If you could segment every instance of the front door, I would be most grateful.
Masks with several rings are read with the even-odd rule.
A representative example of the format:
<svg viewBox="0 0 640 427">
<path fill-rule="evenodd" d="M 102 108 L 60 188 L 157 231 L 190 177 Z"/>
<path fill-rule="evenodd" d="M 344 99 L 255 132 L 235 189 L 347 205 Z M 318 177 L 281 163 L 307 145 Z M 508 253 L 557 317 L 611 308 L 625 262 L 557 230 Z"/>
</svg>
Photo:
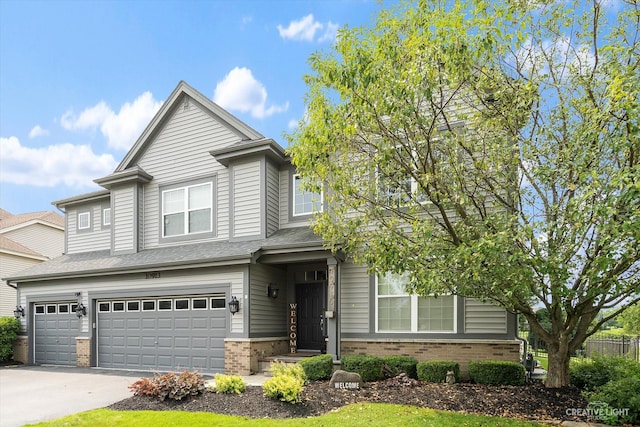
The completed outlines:
<svg viewBox="0 0 640 427">
<path fill-rule="evenodd" d="M 324 283 L 307 283 L 296 285 L 296 299 L 298 311 L 297 328 L 298 331 L 297 344 L 298 351 L 311 350 L 325 351 L 324 322 L 323 314 L 325 305 L 324 300 Z"/>
</svg>

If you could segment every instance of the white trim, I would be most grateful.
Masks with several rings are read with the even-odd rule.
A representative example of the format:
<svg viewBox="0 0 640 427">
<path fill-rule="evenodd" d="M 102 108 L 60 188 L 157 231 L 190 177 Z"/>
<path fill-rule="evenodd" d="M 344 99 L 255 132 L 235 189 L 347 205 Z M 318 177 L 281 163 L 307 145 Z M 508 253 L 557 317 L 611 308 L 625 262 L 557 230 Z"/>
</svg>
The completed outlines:
<svg viewBox="0 0 640 427">
<path fill-rule="evenodd" d="M 305 216 L 310 215 L 316 212 L 322 212 L 324 204 L 324 195 L 322 190 L 320 193 L 320 198 L 319 202 L 320 206 L 320 210 L 318 211 L 313 210 L 313 201 L 311 206 L 312 210 L 308 212 L 303 212 L 297 213 L 296 210 L 297 203 L 296 202 L 296 179 L 302 180 L 299 174 L 292 174 L 292 197 L 291 201 L 292 205 L 292 216 L 296 217 L 297 216 Z M 309 193 L 305 191 L 302 195 Z M 316 192 L 312 194 L 317 194 Z"/>
<path fill-rule="evenodd" d="M 211 233 L 213 230 L 213 220 L 214 216 L 213 201 L 213 182 L 209 181 L 201 183 L 179 187 L 166 189 L 161 192 L 160 208 L 161 214 L 162 238 L 168 238 L 182 236 L 194 235 L 204 233 Z M 210 214 L 208 228 L 209 229 L 195 232 L 189 232 L 189 213 L 192 211 L 208 209 Z M 189 193 L 192 188 L 201 187 L 205 187 L 206 185 L 209 189 L 208 193 L 207 206 L 194 209 L 189 209 Z M 166 215 L 183 213 L 183 224 L 182 233 L 169 235 L 166 234 L 165 223 L 165 217 Z M 183 197 L 181 210 L 165 212 L 165 194 L 171 192 L 176 192 L 178 191 L 182 191 Z"/>
<path fill-rule="evenodd" d="M 77 226 L 78 230 L 86 230 L 91 228 L 91 213 L 90 211 L 86 211 L 84 212 L 78 212 L 77 215 Z M 83 222 L 81 218 L 84 218 L 86 215 L 86 226 L 83 226 L 82 223 Z"/>
</svg>

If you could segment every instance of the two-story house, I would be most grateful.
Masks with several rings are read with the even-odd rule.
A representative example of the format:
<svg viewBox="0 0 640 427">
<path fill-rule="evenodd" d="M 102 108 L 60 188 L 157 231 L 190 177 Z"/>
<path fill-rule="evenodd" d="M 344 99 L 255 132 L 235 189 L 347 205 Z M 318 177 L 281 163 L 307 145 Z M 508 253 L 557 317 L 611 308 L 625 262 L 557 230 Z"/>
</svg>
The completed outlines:
<svg viewBox="0 0 640 427">
<path fill-rule="evenodd" d="M 65 255 L 7 279 L 19 289 L 19 302 L 25 309 L 23 331 L 16 353 L 27 363 L 73 365 L 123 369 L 169 371 L 193 369 L 206 373 L 222 372 L 238 374 L 257 372 L 261 358 L 286 354 L 328 352 L 338 359 L 344 354 L 412 355 L 419 360 L 446 359 L 460 361 L 463 373 L 469 360 L 484 358 L 518 360 L 515 316 L 497 307 L 455 296 L 432 298 L 406 294 L 401 277 L 373 277 L 365 266 L 353 264 L 347 254 L 332 255 L 308 226 L 313 210 L 324 208 L 321 194 L 310 194 L 300 189 L 299 178 L 281 146 L 234 117 L 185 83 L 180 83 L 112 174 L 95 180 L 104 190 L 53 202 L 65 212 L 66 230 Z"/>
<path fill-rule="evenodd" d="M 0 208 L 0 277 L 7 277 L 32 266 L 62 255 L 64 251 L 64 217 L 53 211 L 34 212 L 19 214 L 14 214 Z M 13 316 L 16 305 L 16 289 L 2 281 L 0 285 L 0 316 Z"/>
</svg>

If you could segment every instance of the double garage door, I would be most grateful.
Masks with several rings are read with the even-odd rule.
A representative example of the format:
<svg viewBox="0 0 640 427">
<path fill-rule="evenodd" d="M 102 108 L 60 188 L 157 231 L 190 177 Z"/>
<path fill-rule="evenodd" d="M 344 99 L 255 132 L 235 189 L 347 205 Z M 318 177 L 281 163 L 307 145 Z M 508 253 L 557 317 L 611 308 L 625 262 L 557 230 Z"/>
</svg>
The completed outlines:
<svg viewBox="0 0 640 427">
<path fill-rule="evenodd" d="M 207 295 L 151 298 L 103 299 L 96 301 L 95 307 L 97 367 L 133 370 L 174 371 L 189 369 L 204 373 L 224 372 L 224 341 L 227 331 L 226 319 L 227 315 L 224 293 Z M 75 337 L 80 335 L 80 322 L 75 315 L 75 304 L 69 303 L 36 305 L 35 340 L 35 363 L 76 365 Z M 42 307 L 43 313 L 38 314 L 38 307 Z M 66 304 L 67 308 L 59 309 Z"/>
<path fill-rule="evenodd" d="M 216 295 L 186 297 L 171 297 L 97 301 L 97 366 L 102 367 L 124 369 L 170 371 L 189 369 L 196 370 L 202 373 L 224 372 L 224 339 L 226 335 L 226 306 L 224 294 Z"/>
</svg>

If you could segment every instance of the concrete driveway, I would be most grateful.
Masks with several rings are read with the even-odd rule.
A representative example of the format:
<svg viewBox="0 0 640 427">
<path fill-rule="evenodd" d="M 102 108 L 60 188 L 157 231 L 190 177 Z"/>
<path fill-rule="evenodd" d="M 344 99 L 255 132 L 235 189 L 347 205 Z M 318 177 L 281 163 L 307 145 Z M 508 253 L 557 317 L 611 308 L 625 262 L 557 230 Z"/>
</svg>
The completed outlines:
<svg viewBox="0 0 640 427">
<path fill-rule="evenodd" d="M 41 366 L 19 366 L 17 367 L 0 367 L 0 427 L 15 427 L 48 420 L 79 412 L 104 407 L 133 395 L 128 386 L 141 377 L 153 375 L 149 373 L 104 370 L 85 368 Z"/>
</svg>

